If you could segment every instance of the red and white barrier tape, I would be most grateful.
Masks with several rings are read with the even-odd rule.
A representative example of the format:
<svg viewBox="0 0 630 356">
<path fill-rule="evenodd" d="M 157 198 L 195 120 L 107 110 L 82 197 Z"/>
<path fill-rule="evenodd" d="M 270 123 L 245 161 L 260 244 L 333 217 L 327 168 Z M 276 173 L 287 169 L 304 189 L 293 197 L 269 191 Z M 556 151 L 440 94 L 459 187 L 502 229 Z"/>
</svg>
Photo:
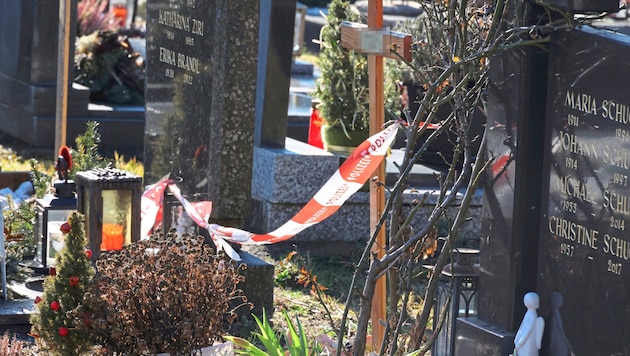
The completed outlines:
<svg viewBox="0 0 630 356">
<path fill-rule="evenodd" d="M 164 178 L 147 190 L 142 197 L 142 224 L 141 231 L 144 238 L 148 237 L 151 229 L 159 223 L 158 218 L 161 206 L 164 189 L 168 186 L 172 193 L 180 202 L 190 217 L 199 226 L 208 230 L 217 248 L 222 249 L 233 259 L 240 260 L 239 256 L 225 240 L 241 244 L 271 244 L 287 240 L 309 227 L 321 222 L 333 214 L 344 204 L 346 200 L 356 192 L 370 179 L 372 174 L 384 159 L 388 149 L 395 139 L 400 123 L 394 123 L 380 132 L 370 137 L 355 149 L 334 174 L 305 206 L 290 220 L 272 232 L 265 234 L 255 234 L 243 230 L 207 223 L 211 207 L 211 202 L 191 203 L 181 195 L 180 191 L 173 181 Z"/>
</svg>

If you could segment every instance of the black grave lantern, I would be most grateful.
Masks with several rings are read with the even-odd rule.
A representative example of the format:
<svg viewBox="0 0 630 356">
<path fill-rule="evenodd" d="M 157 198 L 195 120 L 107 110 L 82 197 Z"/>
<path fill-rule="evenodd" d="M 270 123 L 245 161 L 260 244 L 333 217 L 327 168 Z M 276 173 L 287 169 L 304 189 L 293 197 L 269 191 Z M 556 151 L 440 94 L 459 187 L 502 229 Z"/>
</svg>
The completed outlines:
<svg viewBox="0 0 630 356">
<path fill-rule="evenodd" d="M 64 235 L 60 230 L 61 225 L 65 223 L 73 212 L 77 210 L 77 198 L 75 192 L 76 189 L 75 182 L 71 180 L 56 180 L 54 184 L 55 191 L 54 194 L 46 194 L 42 199 L 36 199 L 36 224 L 35 228 L 36 248 L 35 260 L 33 266 L 35 268 L 47 268 L 55 265 L 56 261 L 56 257 L 65 243 Z"/>
<path fill-rule="evenodd" d="M 475 263 L 480 250 L 465 248 L 458 248 L 453 251 L 455 258 L 454 262 L 445 266 L 441 273 L 438 284 L 437 301 L 434 305 L 433 316 L 433 325 L 437 327 L 440 314 L 446 306 L 447 309 L 443 324 L 433 346 L 432 355 L 437 356 L 449 356 L 454 354 L 456 320 L 460 317 L 468 317 L 477 315 L 478 295 L 479 265 Z M 435 267 L 429 266 L 430 270 Z"/>
<path fill-rule="evenodd" d="M 100 251 L 120 250 L 122 246 L 140 240 L 140 206 L 142 191 L 142 178 L 127 171 L 110 168 L 101 168 L 77 173 L 78 211 L 85 215 L 86 225 L 86 231 L 89 238 L 89 246 L 93 253 L 93 258 L 97 259 Z"/>
</svg>

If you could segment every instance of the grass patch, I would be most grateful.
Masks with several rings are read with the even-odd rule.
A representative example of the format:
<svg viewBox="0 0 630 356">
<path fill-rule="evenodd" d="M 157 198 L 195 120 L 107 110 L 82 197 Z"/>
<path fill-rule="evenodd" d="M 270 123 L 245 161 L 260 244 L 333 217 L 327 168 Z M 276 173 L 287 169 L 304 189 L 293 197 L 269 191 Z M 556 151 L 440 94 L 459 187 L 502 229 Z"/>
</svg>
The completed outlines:
<svg viewBox="0 0 630 356">
<path fill-rule="evenodd" d="M 52 160 L 38 160 L 30 158 L 25 158 L 18 155 L 15 151 L 10 148 L 0 146 L 0 170 L 5 172 L 32 171 L 31 163 L 40 171 L 52 175 L 54 172 L 54 164 Z"/>
<path fill-rule="evenodd" d="M 318 66 L 319 56 L 318 54 L 311 53 L 307 51 L 306 51 L 301 54 L 298 57 L 299 60 L 310 63 Z"/>
</svg>

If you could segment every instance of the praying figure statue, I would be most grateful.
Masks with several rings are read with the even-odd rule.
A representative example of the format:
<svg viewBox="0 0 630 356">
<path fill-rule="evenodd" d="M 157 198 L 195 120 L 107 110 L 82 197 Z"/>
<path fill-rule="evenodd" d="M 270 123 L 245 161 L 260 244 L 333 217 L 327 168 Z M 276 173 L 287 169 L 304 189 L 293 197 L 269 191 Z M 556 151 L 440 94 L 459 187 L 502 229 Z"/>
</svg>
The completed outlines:
<svg viewBox="0 0 630 356">
<path fill-rule="evenodd" d="M 544 329 L 544 320 L 542 317 L 538 317 L 537 312 L 540 303 L 538 293 L 530 292 L 525 295 L 523 300 L 527 310 L 515 337 L 514 343 L 515 345 L 514 356 L 537 356 L 541 347 L 542 338 Z"/>
</svg>

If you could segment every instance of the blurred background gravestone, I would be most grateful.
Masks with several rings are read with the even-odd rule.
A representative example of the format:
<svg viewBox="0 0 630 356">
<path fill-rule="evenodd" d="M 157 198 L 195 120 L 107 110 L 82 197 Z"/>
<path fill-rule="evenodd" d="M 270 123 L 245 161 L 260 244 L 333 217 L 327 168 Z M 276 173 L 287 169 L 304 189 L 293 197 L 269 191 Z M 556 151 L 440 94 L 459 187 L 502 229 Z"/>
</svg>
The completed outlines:
<svg viewBox="0 0 630 356">
<path fill-rule="evenodd" d="M 29 145 L 32 151 L 45 152 L 52 152 L 55 144 L 55 123 L 59 21 L 59 1 L 31 0 L 8 0 L 0 2 L 0 132 Z M 84 86 L 72 82 L 75 76 L 74 64 L 72 60 L 76 41 L 70 40 L 69 82 L 67 144 L 73 145 L 75 137 L 85 132 L 87 121 L 98 121 L 102 142 L 100 147 L 104 153 L 111 154 L 115 151 L 128 155 L 141 155 L 144 126 L 144 108 L 140 106 L 124 106 L 90 102 L 90 90 Z M 77 0 L 72 0 L 70 26 L 70 34 L 77 34 Z"/>
<path fill-rule="evenodd" d="M 54 144 L 57 72 L 57 54 L 59 23 L 59 1 L 27 0 L 9 0 L 0 2 L 0 125 L 2 132 L 34 146 L 48 146 L 52 148 Z M 69 116 L 87 116 L 87 107 L 89 92 L 86 87 L 74 86 L 69 93 L 68 110 Z M 76 1 L 73 1 L 72 11 L 71 32 L 76 34 Z M 68 63 L 70 73 L 74 72 L 73 63 Z M 71 41 L 70 53 L 74 52 L 74 41 Z"/>
</svg>

